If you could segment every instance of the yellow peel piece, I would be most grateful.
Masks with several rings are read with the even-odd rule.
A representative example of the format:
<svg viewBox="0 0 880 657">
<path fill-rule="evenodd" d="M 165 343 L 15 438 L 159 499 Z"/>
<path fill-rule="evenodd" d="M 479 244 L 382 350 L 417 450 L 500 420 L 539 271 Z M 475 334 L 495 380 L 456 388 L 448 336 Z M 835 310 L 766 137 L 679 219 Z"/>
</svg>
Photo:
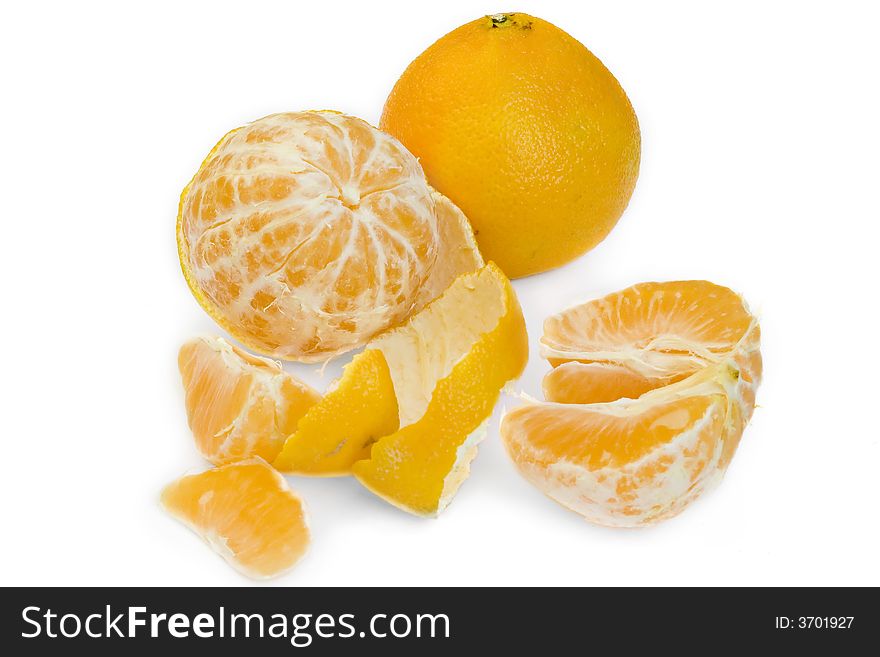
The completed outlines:
<svg viewBox="0 0 880 657">
<path fill-rule="evenodd" d="M 491 413 L 504 385 L 519 376 L 527 362 L 528 348 L 526 330 L 521 310 L 509 281 L 493 262 L 479 271 L 460 276 L 444 294 L 405 324 L 377 339 L 374 348 L 381 349 L 390 363 L 403 418 L 418 413 L 411 409 L 425 403 L 424 393 L 434 375 L 442 373 L 417 420 L 373 444 L 369 458 L 353 464 L 352 472 L 365 487 L 397 507 L 416 515 L 433 516 L 443 510 L 466 477 L 478 443 L 482 436 L 482 426 Z"/>
<path fill-rule="evenodd" d="M 395 431 L 398 427 L 398 408 L 391 377 L 384 357 L 378 350 L 367 350 L 356 356 L 343 370 L 343 374 L 335 388 L 331 390 L 300 419 L 295 433 L 288 437 L 281 452 L 272 464 L 282 472 L 312 476 L 340 476 L 349 474 L 352 463 L 369 455 L 370 446 L 379 438 Z"/>
</svg>

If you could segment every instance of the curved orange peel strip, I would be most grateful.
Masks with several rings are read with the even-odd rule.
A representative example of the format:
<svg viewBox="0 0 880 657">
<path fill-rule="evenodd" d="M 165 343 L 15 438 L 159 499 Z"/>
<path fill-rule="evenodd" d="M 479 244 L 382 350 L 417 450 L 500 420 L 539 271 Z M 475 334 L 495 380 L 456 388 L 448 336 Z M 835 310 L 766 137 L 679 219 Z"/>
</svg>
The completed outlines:
<svg viewBox="0 0 880 657">
<path fill-rule="evenodd" d="M 398 429 L 398 407 L 388 366 L 381 352 L 369 349 L 356 356 L 343 370 L 343 374 L 336 387 L 331 390 L 300 419 L 296 432 L 287 439 L 282 450 L 273 463 L 274 467 L 283 472 L 313 476 L 340 476 L 350 474 L 352 463 L 369 455 L 370 447 L 375 440 Z"/>
<path fill-rule="evenodd" d="M 484 432 L 480 429 L 491 413 L 504 385 L 521 374 L 527 360 L 528 348 L 524 319 L 510 282 L 492 262 L 478 272 L 462 276 L 437 300 L 403 326 L 393 330 L 374 342 L 390 360 L 401 365 L 391 369 L 401 403 L 402 429 L 374 443 L 369 458 L 353 464 L 353 474 L 364 486 L 398 508 L 417 515 L 434 516 L 444 509 L 469 473 L 469 467 Z M 436 383 L 428 396 L 424 395 L 433 379 Z M 436 380 L 437 372 L 445 374 Z"/>
</svg>

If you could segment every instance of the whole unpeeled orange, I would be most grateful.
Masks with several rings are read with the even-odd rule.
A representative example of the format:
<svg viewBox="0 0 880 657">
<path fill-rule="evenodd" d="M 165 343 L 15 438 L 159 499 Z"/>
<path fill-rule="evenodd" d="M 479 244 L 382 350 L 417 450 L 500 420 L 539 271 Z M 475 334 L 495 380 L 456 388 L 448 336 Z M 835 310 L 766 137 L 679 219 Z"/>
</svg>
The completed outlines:
<svg viewBox="0 0 880 657">
<path fill-rule="evenodd" d="M 594 247 L 609 233 L 627 206 L 639 173 L 640 133 L 636 115 L 622 87 L 605 66 L 576 39 L 546 21 L 519 12 L 483 17 L 460 27 L 438 40 L 410 64 L 394 87 L 384 107 L 380 127 L 400 140 L 421 162 L 430 183 L 460 207 L 471 222 L 483 257 L 494 261 L 512 278 L 555 268 Z"/>
</svg>

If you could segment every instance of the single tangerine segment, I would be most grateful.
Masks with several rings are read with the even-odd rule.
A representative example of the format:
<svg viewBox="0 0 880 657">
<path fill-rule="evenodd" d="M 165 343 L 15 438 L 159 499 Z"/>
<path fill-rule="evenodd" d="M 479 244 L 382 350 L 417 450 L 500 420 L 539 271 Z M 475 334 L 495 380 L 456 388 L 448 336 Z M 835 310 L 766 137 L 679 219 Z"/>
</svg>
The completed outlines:
<svg viewBox="0 0 880 657">
<path fill-rule="evenodd" d="M 261 459 L 253 458 L 229 464 L 198 474 L 185 476 L 166 487 L 161 493 L 161 502 L 167 512 L 189 527 L 238 571 L 252 578 L 263 579 L 279 575 L 291 569 L 305 553 L 311 540 L 306 512 L 302 501 L 288 486 L 283 477 Z"/>
<path fill-rule="evenodd" d="M 619 364 L 602 362 L 584 363 L 576 361 L 569 361 L 561 364 L 546 374 L 542 382 L 542 386 L 545 398 L 554 402 L 576 404 L 585 403 L 609 402 L 622 398 L 634 399 L 651 390 L 664 385 L 664 381 L 646 377 Z"/>
<path fill-rule="evenodd" d="M 369 457 L 354 464 L 353 473 L 364 486 L 397 507 L 416 515 L 435 516 L 447 506 L 467 476 L 479 442 L 485 434 L 483 425 L 491 413 L 504 385 L 521 374 L 528 357 L 527 337 L 522 312 L 510 283 L 498 267 L 491 262 L 478 272 L 460 276 L 447 291 L 404 325 L 384 334 L 371 343 L 370 348 L 381 351 L 388 361 L 400 408 L 400 430 L 379 440 L 372 446 Z"/>
<path fill-rule="evenodd" d="M 254 356 L 218 337 L 204 336 L 189 341 L 180 348 L 178 363 L 184 386 L 187 416 L 198 449 L 205 458 L 217 465 L 253 456 L 271 460 L 279 453 L 288 435 L 294 431 L 300 418 L 320 399 L 320 395 L 306 384 L 285 373 L 277 362 Z"/>
<path fill-rule="evenodd" d="M 269 356 L 292 360 L 319 361 L 364 344 L 371 336 L 408 317 L 437 259 L 440 243 L 433 196 L 418 162 L 397 140 L 356 118 L 331 111 L 273 114 L 230 132 L 215 146 L 181 195 L 177 227 L 178 250 L 184 275 L 196 299 L 217 322 L 248 347 Z"/>
<path fill-rule="evenodd" d="M 739 371 L 727 364 L 714 365 L 678 383 L 647 392 L 637 400 L 623 398 L 614 402 L 585 404 L 530 403 L 505 414 L 500 432 L 508 453 L 523 476 L 551 498 L 597 524 L 620 527 L 632 527 L 650 524 L 678 514 L 691 502 L 720 481 L 741 438 L 744 422 L 735 396 Z"/>
<path fill-rule="evenodd" d="M 356 356 L 344 369 L 342 377 L 320 402 L 311 407 L 299 423 L 296 432 L 289 436 L 273 465 L 282 472 L 313 476 L 340 476 L 350 474 L 352 463 L 369 455 L 372 442 L 398 429 L 398 405 L 388 366 L 381 352 L 369 349 Z"/>
<path fill-rule="evenodd" d="M 607 401 L 626 396 L 631 397 L 680 380 L 707 366 L 731 359 L 742 359 L 745 383 L 752 378 L 759 379 L 761 371 L 759 344 L 760 332 L 756 318 L 749 311 L 742 297 L 728 288 L 705 281 L 675 281 L 642 283 L 566 310 L 545 320 L 540 352 L 556 368 L 547 375 L 543 386 L 550 401 L 585 403 Z"/>
</svg>

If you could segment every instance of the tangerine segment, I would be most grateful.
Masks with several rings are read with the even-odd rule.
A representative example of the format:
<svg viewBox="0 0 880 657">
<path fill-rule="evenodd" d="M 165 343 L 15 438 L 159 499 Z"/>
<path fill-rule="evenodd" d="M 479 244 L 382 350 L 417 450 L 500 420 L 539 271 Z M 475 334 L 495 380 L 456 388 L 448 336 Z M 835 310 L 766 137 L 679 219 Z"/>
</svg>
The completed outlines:
<svg viewBox="0 0 880 657">
<path fill-rule="evenodd" d="M 280 471 L 302 475 L 321 476 L 340 476 L 350 474 L 352 463 L 368 456 L 372 442 L 398 429 L 398 406 L 389 369 L 382 352 L 368 349 L 355 357 L 343 370 L 343 374 L 336 387 L 327 392 L 322 400 L 311 408 L 299 422 L 296 432 L 289 436 L 273 464 Z"/>
<path fill-rule="evenodd" d="M 738 444 L 744 424 L 735 395 L 739 373 L 726 363 L 698 373 L 678 383 L 649 392 L 637 400 L 623 399 L 610 403 L 581 404 L 532 403 L 511 411 L 503 418 L 501 433 L 506 449 L 523 476 L 551 498 L 597 524 L 624 527 L 647 525 L 675 515 L 720 480 Z"/>
<path fill-rule="evenodd" d="M 188 341 L 179 350 L 178 363 L 185 391 L 187 417 L 198 449 L 205 458 L 217 465 L 253 456 L 271 460 L 279 453 L 288 435 L 294 431 L 299 420 L 321 397 L 315 390 L 284 372 L 277 362 L 253 356 L 220 338 L 205 336 Z"/>
<path fill-rule="evenodd" d="M 439 238 L 433 198 L 418 161 L 396 140 L 359 119 L 332 111 L 283 113 L 268 116 L 228 133 L 213 149 L 182 194 L 177 225 L 177 241 L 183 273 L 197 300 L 217 322 L 250 348 L 267 355 L 291 360 L 318 361 L 362 345 L 374 334 L 403 320 L 409 314 L 438 256 Z"/>
<path fill-rule="evenodd" d="M 444 294 L 404 325 L 382 336 L 371 344 L 371 348 L 380 349 L 388 359 L 401 410 L 401 430 L 374 443 L 368 459 L 356 462 L 352 469 L 356 478 L 369 489 L 395 506 L 416 515 L 434 516 L 445 508 L 467 476 L 479 442 L 485 434 L 482 427 L 492 411 L 504 385 L 520 375 L 527 361 L 528 347 L 524 319 L 510 282 L 492 262 L 478 272 L 460 276 Z"/>
<path fill-rule="evenodd" d="M 476 271 L 485 265 L 476 243 L 473 230 L 468 220 L 460 209 L 447 198 L 438 192 L 432 190 L 437 220 L 440 246 L 440 253 L 426 281 L 419 292 L 415 310 L 419 310 L 446 290 L 459 275 Z"/>
<path fill-rule="evenodd" d="M 604 297 L 569 309 L 545 320 L 542 341 L 542 354 L 554 367 L 568 361 L 617 363 L 636 373 L 664 384 L 688 375 L 710 364 L 719 362 L 736 350 L 738 346 L 749 351 L 756 337 L 754 329 L 757 323 L 742 298 L 730 289 L 705 281 L 678 281 L 661 283 L 642 283 Z M 748 335 L 750 344 L 739 345 Z"/>
<path fill-rule="evenodd" d="M 302 501 L 288 486 L 283 477 L 261 459 L 253 458 L 229 464 L 195 475 L 185 476 L 166 487 L 161 493 L 161 503 L 170 514 L 189 527 L 238 571 L 250 577 L 261 579 L 277 576 L 293 567 L 306 552 L 310 539 L 307 517 Z"/>
<path fill-rule="evenodd" d="M 548 372 L 543 379 L 542 385 L 545 398 L 550 402 L 578 404 L 610 402 L 623 398 L 635 399 L 647 392 L 665 384 L 664 379 L 650 379 L 620 364 L 599 362 L 587 363 L 570 361 L 561 364 Z"/>
</svg>

